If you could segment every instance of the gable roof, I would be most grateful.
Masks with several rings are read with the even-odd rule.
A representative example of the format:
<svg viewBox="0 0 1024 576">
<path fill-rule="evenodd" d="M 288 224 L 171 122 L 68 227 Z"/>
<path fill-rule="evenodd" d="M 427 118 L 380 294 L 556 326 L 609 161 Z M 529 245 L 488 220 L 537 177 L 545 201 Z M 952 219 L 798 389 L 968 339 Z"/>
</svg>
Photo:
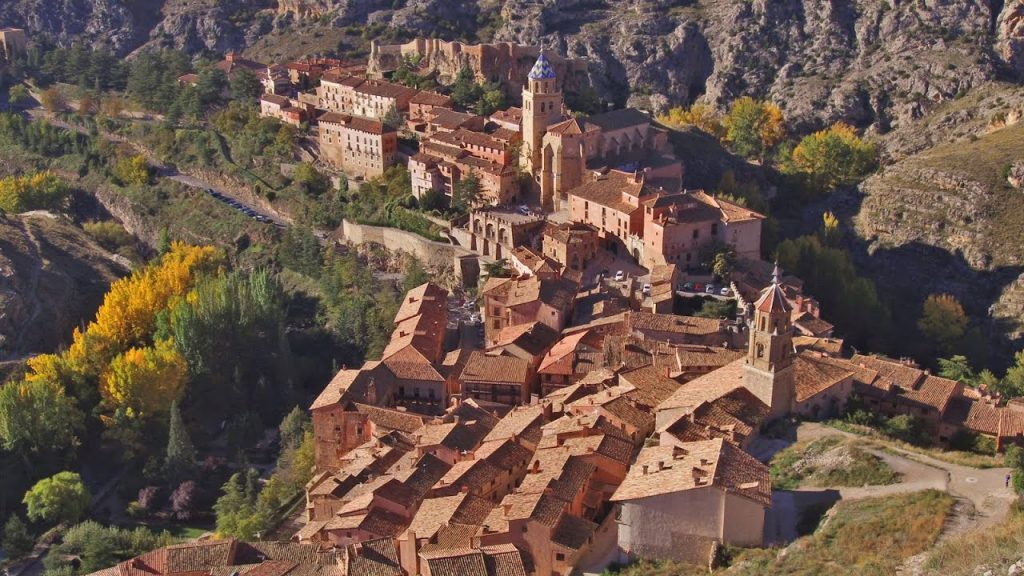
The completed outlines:
<svg viewBox="0 0 1024 576">
<path fill-rule="evenodd" d="M 627 501 L 713 486 L 742 495 L 766 507 L 771 505 L 771 486 L 767 466 L 732 444 L 718 438 L 710 440 L 686 443 L 682 446 L 659 446 L 645 447 L 612 497 L 611 501 Z"/>
<path fill-rule="evenodd" d="M 803 402 L 820 393 L 829 389 L 854 375 L 854 371 L 830 359 L 811 352 L 802 352 L 796 358 L 794 365 L 794 371 L 796 402 Z"/>
<path fill-rule="evenodd" d="M 461 381 L 468 381 L 492 383 L 511 383 L 520 384 L 526 382 L 529 374 L 529 364 L 526 360 L 512 356 L 501 356 L 489 355 L 479 351 L 474 351 L 468 359 L 460 377 Z"/>
<path fill-rule="evenodd" d="M 586 117 L 586 123 L 591 124 L 604 131 L 613 131 L 634 126 L 638 126 L 649 125 L 651 120 L 648 115 L 635 108 L 624 108 Z"/>
</svg>

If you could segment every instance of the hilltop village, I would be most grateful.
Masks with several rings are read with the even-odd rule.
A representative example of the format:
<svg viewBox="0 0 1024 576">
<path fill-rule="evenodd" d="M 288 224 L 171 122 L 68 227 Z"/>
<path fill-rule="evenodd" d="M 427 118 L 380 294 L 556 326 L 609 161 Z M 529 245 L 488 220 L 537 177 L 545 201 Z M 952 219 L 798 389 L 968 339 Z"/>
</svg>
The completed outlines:
<svg viewBox="0 0 1024 576">
<path fill-rule="evenodd" d="M 761 257 L 764 215 L 735 200 L 683 185 L 687 159 L 675 156 L 667 131 L 642 110 L 627 108 L 581 114 L 567 107 L 565 94 L 586 84 L 586 63 L 534 47 L 417 40 L 401 45 L 372 44 L 368 63 L 319 57 L 268 66 L 230 53 L 215 66 L 229 78 L 243 70 L 260 80 L 259 114 L 296 127 L 301 157 L 335 178 L 361 182 L 381 178 L 394 166 L 407 166 L 414 198 L 454 205 L 469 181 L 476 190 L 466 211 L 449 222 L 444 244 L 471 254 L 474 264 L 457 275 L 462 285 L 446 288 L 440 280 L 422 283 L 402 295 L 383 354 L 358 366 L 341 366 L 310 405 L 313 474 L 298 505 L 300 521 L 285 526 L 291 541 L 271 541 L 211 538 L 163 546 L 89 576 L 422 576 L 512 576 L 592 574 L 639 560 L 668 561 L 714 568 L 730 547 L 759 548 L 780 543 L 768 454 L 757 447 L 797 420 L 839 418 L 854 405 L 885 417 L 914 416 L 939 448 L 965 433 L 991 441 L 997 453 L 1024 442 L 1024 406 L 938 376 L 908 360 L 863 354 L 845 345 L 802 280 Z M 463 74 L 498 87 L 516 104 L 481 115 L 460 108 L 451 96 L 396 82 L 396 71 L 410 67 L 450 83 Z M 0 30 L 0 49 L 14 53 L 26 42 L 19 30 Z M 691 301 L 721 305 L 722 314 L 695 314 Z M 727 275 L 707 265 L 709 253 L 728 262 Z M 196 86 L 198 74 L 175 75 L 180 86 Z"/>
<path fill-rule="evenodd" d="M 228 56 L 227 67 L 247 66 L 264 79 L 261 113 L 310 130 L 319 162 L 357 179 L 377 177 L 395 163 L 407 164 L 416 198 L 435 193 L 452 200 L 461 179 L 477 178 L 482 194 L 451 240 L 507 269 L 482 280 L 475 301 L 430 282 L 407 292 L 394 319 L 394 333 L 381 358 L 338 372 L 311 406 L 317 473 L 307 487 L 305 525 L 292 538 L 299 543 L 337 550 L 350 574 L 571 574 L 638 559 L 665 559 L 712 565 L 723 546 L 760 547 L 768 543 L 766 517 L 773 504 L 768 467 L 747 451 L 772 424 L 792 417 L 821 418 L 842 414 L 852 395 L 880 414 L 919 416 L 939 445 L 963 430 L 994 439 L 998 450 L 1024 441 L 1024 410 L 1012 402 L 1004 408 L 973 390 L 902 360 L 849 353 L 800 281 L 760 258 L 762 215 L 733 202 L 681 186 L 685 160 L 673 157 L 666 133 L 639 109 L 619 109 L 588 116 L 571 113 L 562 99 L 565 83 L 579 83 L 580 62 L 519 45 L 467 46 L 428 39 L 397 46 L 373 45 L 369 65 L 314 59 L 270 67 Z M 483 116 L 456 109 L 451 97 L 385 80 L 387 73 L 411 59 L 451 80 L 463 68 L 508 90 L 521 89 L 521 104 Z M 717 319 L 673 314 L 676 299 L 694 291 L 737 302 L 737 316 Z M 739 259 L 729 282 L 720 284 L 697 264 L 702 251 L 725 246 Z"/>
</svg>

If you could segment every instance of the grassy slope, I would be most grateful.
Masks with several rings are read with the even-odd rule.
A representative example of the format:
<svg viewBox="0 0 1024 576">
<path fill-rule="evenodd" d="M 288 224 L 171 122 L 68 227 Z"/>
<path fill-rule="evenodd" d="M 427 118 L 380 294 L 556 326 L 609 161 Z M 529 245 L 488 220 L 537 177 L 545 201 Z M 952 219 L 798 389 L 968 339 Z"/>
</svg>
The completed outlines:
<svg viewBox="0 0 1024 576">
<path fill-rule="evenodd" d="M 926 550 L 935 544 L 953 502 L 952 497 L 943 492 L 930 490 L 903 495 L 838 503 L 830 518 L 813 534 L 797 541 L 780 556 L 758 551 L 741 554 L 734 565 L 723 573 L 731 576 L 745 576 L 759 574 L 806 576 L 822 574 L 870 575 L 892 574 L 908 558 Z"/>
<path fill-rule="evenodd" d="M 927 573 L 946 576 L 968 576 L 990 571 L 994 573 L 1005 573 L 1010 565 L 1024 558 L 1024 513 L 1018 506 L 1014 506 L 1007 518 L 994 526 L 983 528 L 944 542 L 929 554 L 925 567 Z"/>
<path fill-rule="evenodd" d="M 779 489 L 793 489 L 801 486 L 812 487 L 834 487 L 893 484 L 899 480 L 899 474 L 895 473 L 880 458 L 866 452 L 849 440 L 836 437 L 827 437 L 808 442 L 795 444 L 776 454 L 771 463 L 772 486 Z M 826 459 L 830 457 L 848 457 L 853 460 L 848 466 L 836 467 L 815 467 L 810 461 L 823 454 L 827 454 Z"/>
<path fill-rule="evenodd" d="M 840 502 L 815 533 L 797 540 L 780 555 L 778 551 L 764 549 L 740 550 L 734 557 L 730 566 L 714 571 L 719 576 L 759 576 L 764 575 L 815 576 L 829 574 L 840 574 L 852 576 L 891 575 L 907 559 L 926 550 L 935 544 L 953 502 L 953 498 L 943 492 L 929 490 L 889 497 Z M 688 576 L 708 573 L 705 569 L 689 565 L 666 562 L 655 563 L 643 562 L 625 568 L 616 573 L 622 576 Z"/>
<path fill-rule="evenodd" d="M 972 142 L 960 142 L 939 146 L 926 152 L 914 161 L 918 165 L 961 175 L 978 182 L 992 192 L 986 200 L 986 213 L 991 217 L 984 240 L 992 254 L 996 265 L 1017 264 L 1024 260 L 1024 228 L 1021 224 L 1021 215 L 1024 211 L 1024 194 L 1011 188 L 1002 175 L 1004 168 L 1013 161 L 1021 159 L 1024 148 L 1024 124 L 1017 124 L 987 134 Z"/>
</svg>

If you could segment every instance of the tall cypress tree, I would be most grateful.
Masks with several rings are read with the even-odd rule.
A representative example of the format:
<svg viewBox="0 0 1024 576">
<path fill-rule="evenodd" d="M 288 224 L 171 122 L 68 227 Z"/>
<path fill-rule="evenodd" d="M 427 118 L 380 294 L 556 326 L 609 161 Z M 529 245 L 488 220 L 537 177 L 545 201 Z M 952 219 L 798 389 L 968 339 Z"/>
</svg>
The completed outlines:
<svg viewBox="0 0 1024 576">
<path fill-rule="evenodd" d="M 177 401 L 172 404 L 170 416 L 169 434 L 165 464 L 168 477 L 172 486 L 176 486 L 181 482 L 188 479 L 193 471 L 196 459 L 196 452 L 182 418 Z"/>
</svg>

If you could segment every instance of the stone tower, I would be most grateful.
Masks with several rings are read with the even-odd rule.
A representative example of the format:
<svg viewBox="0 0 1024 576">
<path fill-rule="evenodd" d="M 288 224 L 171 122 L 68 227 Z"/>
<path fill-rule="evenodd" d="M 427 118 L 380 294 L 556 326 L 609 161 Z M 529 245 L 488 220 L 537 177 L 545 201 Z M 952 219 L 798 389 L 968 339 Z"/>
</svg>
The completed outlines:
<svg viewBox="0 0 1024 576">
<path fill-rule="evenodd" d="M 520 161 L 520 166 L 539 182 L 542 159 L 543 136 L 549 126 L 561 120 L 562 108 L 562 94 L 557 85 L 555 71 L 542 50 L 528 76 L 527 82 L 523 89 L 522 126 L 522 136 L 523 140 Z"/>
<path fill-rule="evenodd" d="M 795 354 L 792 340 L 790 316 L 792 309 L 780 285 L 780 269 L 776 263 L 771 284 L 766 288 L 754 306 L 754 314 L 750 332 L 748 354 L 745 362 L 743 380 L 745 387 L 770 407 L 768 422 L 789 415 L 795 400 L 795 389 L 794 364 Z"/>
</svg>

